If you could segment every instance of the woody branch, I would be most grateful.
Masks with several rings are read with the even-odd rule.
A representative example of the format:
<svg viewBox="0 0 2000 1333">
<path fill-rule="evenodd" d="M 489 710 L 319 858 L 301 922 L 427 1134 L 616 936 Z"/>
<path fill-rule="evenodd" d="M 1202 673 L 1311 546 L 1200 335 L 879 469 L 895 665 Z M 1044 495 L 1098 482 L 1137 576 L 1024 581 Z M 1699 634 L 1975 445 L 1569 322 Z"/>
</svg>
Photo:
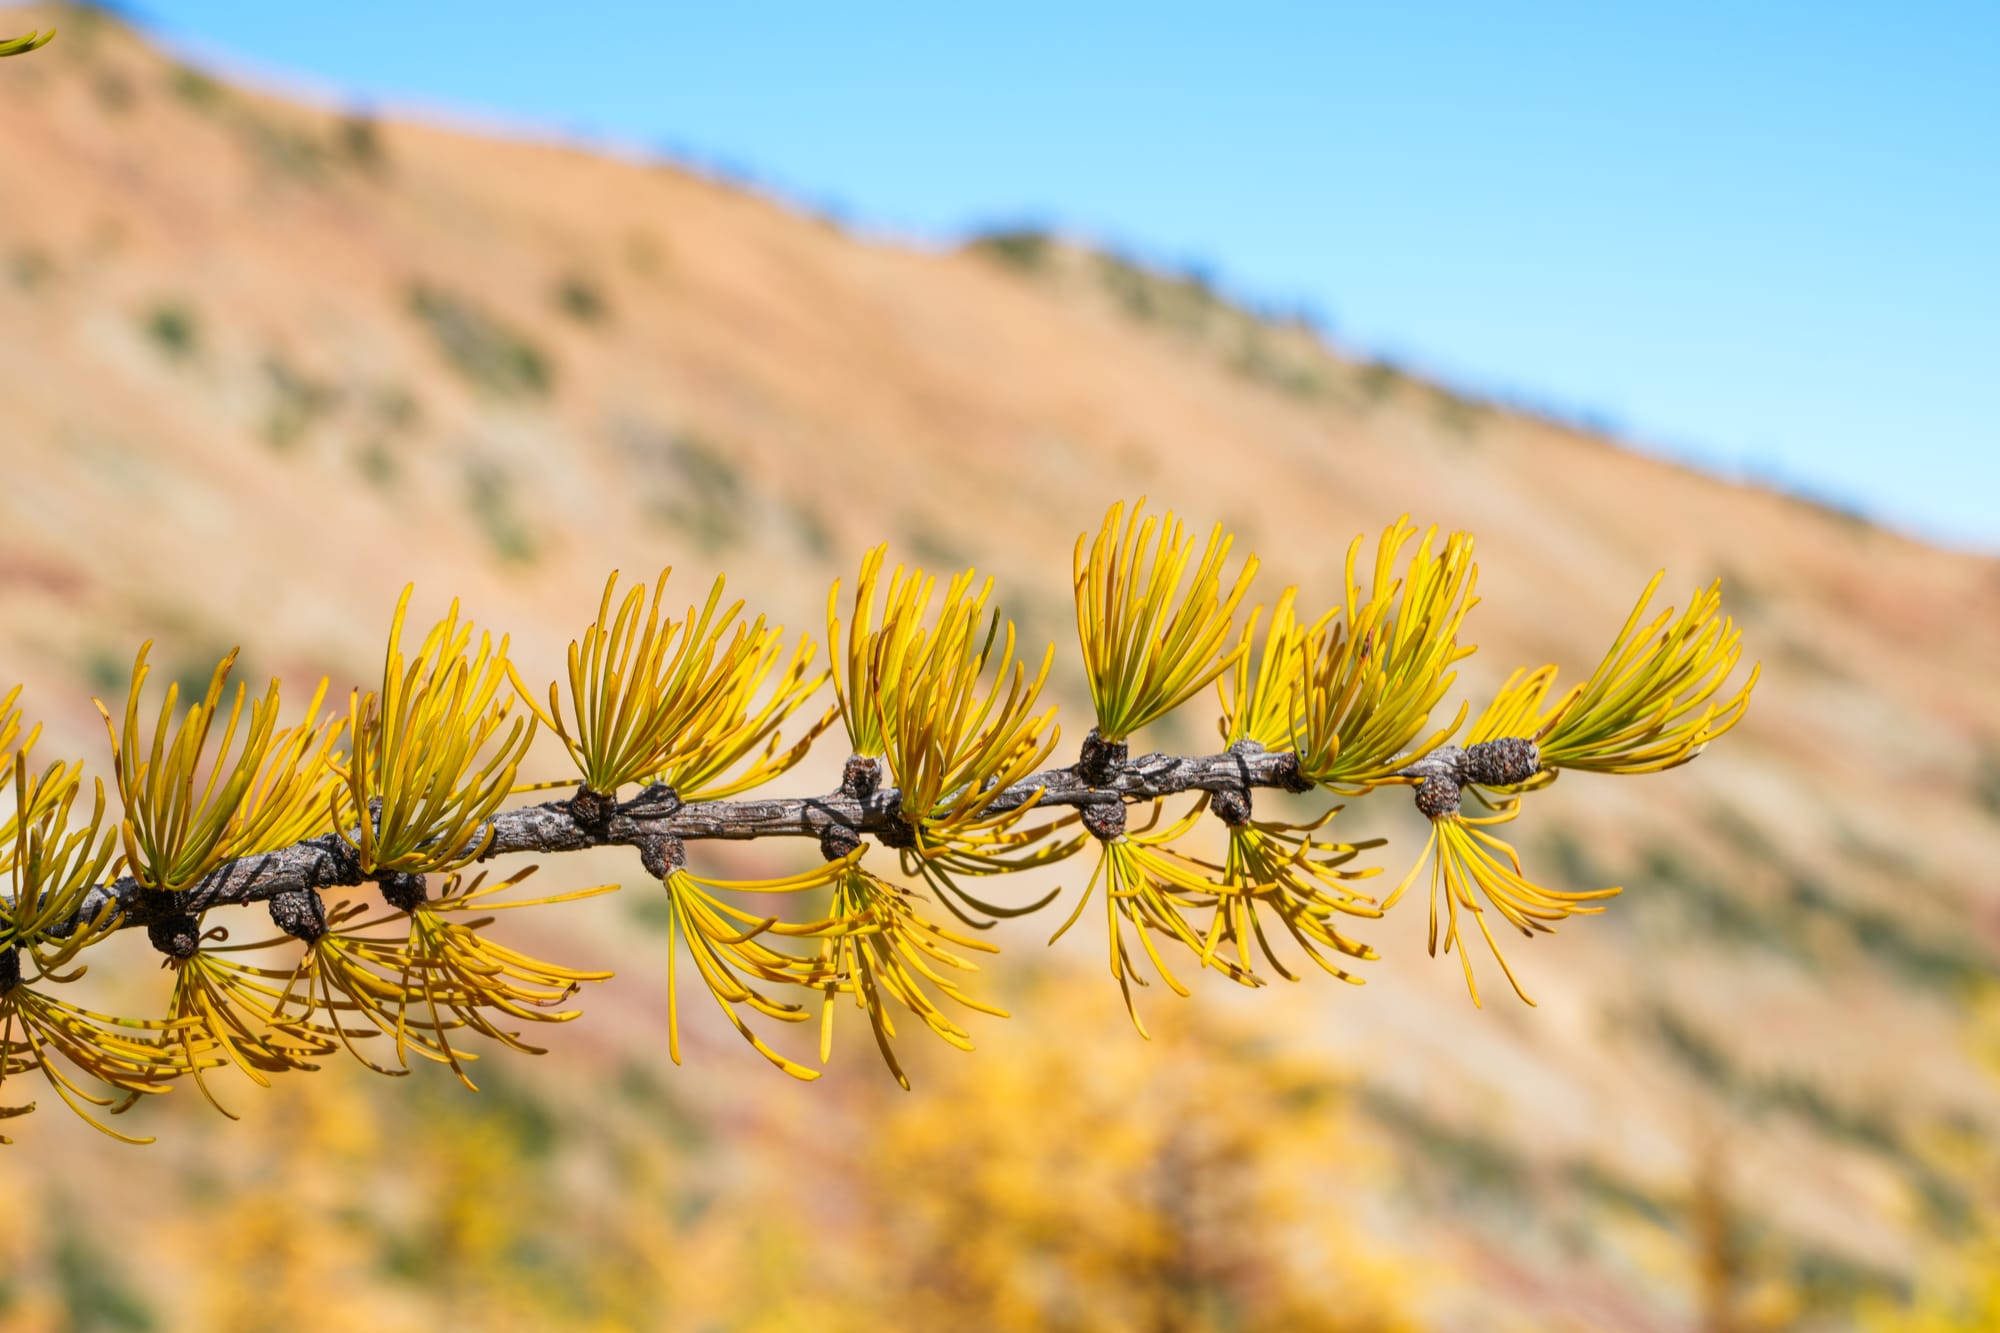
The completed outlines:
<svg viewBox="0 0 2000 1333">
<path fill-rule="evenodd" d="M 668 786 L 651 785 L 623 803 L 603 802 L 590 793 L 501 812 L 483 827 L 481 861 L 508 854 L 559 854 L 612 845 L 638 848 L 657 874 L 656 858 L 678 859 L 678 843 L 805 836 L 830 846 L 872 835 L 892 846 L 908 842 L 900 789 L 880 783 L 876 761 L 851 757 L 841 787 L 822 796 L 682 802 Z M 1183 756 L 1155 753 L 1129 759 L 1124 745 L 1101 742 L 1093 730 L 1075 764 L 1047 769 L 1000 792 L 986 808 L 995 815 L 1032 805 L 1044 809 L 1074 809 L 1140 802 L 1191 792 L 1236 796 L 1219 812 L 1237 822 L 1248 814 L 1248 793 L 1259 788 L 1306 792 L 1313 786 L 1300 777 L 1296 754 L 1244 740 L 1215 755 Z M 92 889 L 77 917 L 92 921 L 108 909 L 118 928 L 149 926 L 221 907 L 268 901 L 283 895 L 369 883 L 355 848 L 339 834 L 325 834 L 276 850 L 228 861 L 181 892 L 163 893 L 126 876 Z M 1474 782 L 1492 785 L 1523 781 L 1541 769 L 1532 741 L 1505 738 L 1464 747 L 1442 746 L 1401 769 L 1396 776 L 1417 784 L 1421 797 L 1447 790 L 1454 805 L 1459 787 Z"/>
</svg>

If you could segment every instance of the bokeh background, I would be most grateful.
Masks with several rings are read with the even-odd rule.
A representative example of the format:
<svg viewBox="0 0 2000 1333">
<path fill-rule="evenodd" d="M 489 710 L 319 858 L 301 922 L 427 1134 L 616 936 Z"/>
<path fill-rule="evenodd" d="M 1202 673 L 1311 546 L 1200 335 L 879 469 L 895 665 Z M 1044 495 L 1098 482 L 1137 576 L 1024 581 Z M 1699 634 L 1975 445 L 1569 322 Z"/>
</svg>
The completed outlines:
<svg viewBox="0 0 2000 1333">
<path fill-rule="evenodd" d="M 1162 45 L 1155 14 L 1119 64 L 1110 22 L 982 39 L 914 24 L 927 60 L 901 61 L 886 19 L 837 40 L 807 20 L 662 46 L 606 17 L 561 25 L 445 5 L 399 29 L 346 5 L 341 43 L 269 6 L 123 15 L 81 7 L 0 10 L 0 35 L 55 24 L 56 43 L 0 70 L 0 686 L 20 681 L 49 753 L 104 758 L 94 698 L 120 694 L 140 641 L 169 676 L 196 683 L 235 645 L 251 678 L 369 683 L 398 591 L 509 633 L 525 676 L 554 678 L 611 568 L 700 590 L 712 575 L 788 626 L 821 627 L 827 585 L 885 539 L 900 559 L 993 572 L 1025 639 L 1053 643 L 1069 735 L 1087 728 L 1068 591 L 1069 546 L 1114 499 L 1138 496 L 1229 526 L 1264 562 L 1259 594 L 1331 602 L 1349 540 L 1402 514 L 1478 534 L 1482 573 L 1467 698 L 1526 663 L 1588 671 L 1657 567 L 1676 596 L 1717 576 L 1766 675 L 1746 722 L 1701 762 L 1666 776 L 1557 783 L 1514 826 L 1532 870 L 1563 887 L 1625 886 L 1611 910 L 1509 953 L 1539 1006 L 1468 1003 L 1456 960 L 1427 958 L 1420 902 L 1372 926 L 1366 982 L 1150 990 L 1136 1037 L 1088 920 L 1053 948 L 1041 917 L 1002 929 L 983 984 L 1014 1016 L 975 1024 L 976 1053 L 906 1041 L 914 1091 L 897 1089 L 853 1024 L 824 1079 L 803 1087 L 774 1072 L 689 992 L 682 1066 L 665 1051 L 666 947 L 657 889 L 623 856 L 545 866 L 542 878 L 625 890 L 507 924 L 539 953 L 618 971 L 539 1057 L 484 1060 L 476 1096 L 436 1068 L 391 1080 L 343 1066 L 231 1097 L 238 1124 L 180 1093 L 133 1112 L 154 1147 L 116 1145 L 46 1102 L 0 1156 L 0 1323 L 11 1329 L 1807 1329 L 1995 1326 L 2000 960 L 2000 540 L 1979 369 L 1995 352 L 1990 176 L 1951 26 L 1741 31 L 1736 47 L 1680 35 L 1630 146 L 1598 95 L 1645 101 L 1629 79 L 1527 32 L 1434 27 L 1423 120 L 1385 112 L 1397 53 L 1267 17 L 1214 48 L 1211 84 L 1181 78 L 1201 41 Z M 1421 820 L 1391 791 L 1337 817 L 1394 882 L 1421 850 Z M 143 941 L 119 940 L 91 975 L 106 1007 L 157 1008 L 166 985 Z M 1272 154 L 1301 120 L 1341 112 L 1357 156 Z M 1208 746 L 1215 711 L 1206 697 L 1139 739 L 1148 748 Z M 867 117 L 929 122 L 929 152 L 865 152 Z M 1702 245 L 1640 188 L 1662 176 L 1702 193 Z M 950 135 L 1049 144 L 1069 116 L 1078 153 L 952 153 Z M 798 848 L 705 853 L 716 871 L 784 873 Z M 1508 57 L 1533 48 L 1584 80 L 1564 93 Z M 842 753 L 826 741 L 788 789 L 829 788 Z M 1032 88 L 1046 60 L 1048 97 L 993 105 L 995 78 Z M 1078 43 L 1113 67 L 1091 101 Z M 867 71 L 911 67 L 895 107 Z M 1493 275 L 1478 300 L 1449 299 L 1469 270 Z M 1494 118 L 1524 136 L 1493 166 Z"/>
</svg>

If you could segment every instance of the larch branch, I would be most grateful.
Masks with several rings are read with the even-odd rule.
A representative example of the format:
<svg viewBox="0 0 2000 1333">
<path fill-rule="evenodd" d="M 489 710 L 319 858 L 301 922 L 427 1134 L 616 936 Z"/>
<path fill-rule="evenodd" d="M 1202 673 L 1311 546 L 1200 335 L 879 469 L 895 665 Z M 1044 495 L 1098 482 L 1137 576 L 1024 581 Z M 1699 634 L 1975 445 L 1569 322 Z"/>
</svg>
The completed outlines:
<svg viewBox="0 0 2000 1333">
<path fill-rule="evenodd" d="M 682 802 L 669 787 L 652 785 L 621 804 L 572 797 L 500 812 L 481 828 L 482 860 L 509 854 L 558 854 L 611 845 L 655 849 L 668 839 L 740 841 L 779 837 L 825 838 L 831 830 L 907 843 L 900 789 L 855 781 L 857 761 L 850 760 L 847 780 L 834 792 L 818 796 Z M 1026 807 L 1061 809 L 1146 801 L 1191 792 L 1247 794 L 1257 788 L 1310 792 L 1294 752 L 1268 750 L 1253 741 L 1239 742 L 1221 753 L 1188 757 L 1156 753 L 1129 759 L 1106 756 L 1094 733 L 1079 763 L 1045 770 L 1000 792 L 985 809 L 994 815 Z M 359 886 L 369 881 L 356 849 L 339 833 L 328 833 L 276 850 L 249 855 L 226 863 L 177 894 L 153 890 L 129 875 L 91 889 L 76 920 L 92 921 L 108 909 L 120 929 L 199 914 L 209 909 L 267 901 L 287 893 Z M 1472 780 L 1480 747 L 1445 746 L 1413 762 L 1396 775 L 1413 783 L 1440 777 L 1456 784 Z"/>
</svg>

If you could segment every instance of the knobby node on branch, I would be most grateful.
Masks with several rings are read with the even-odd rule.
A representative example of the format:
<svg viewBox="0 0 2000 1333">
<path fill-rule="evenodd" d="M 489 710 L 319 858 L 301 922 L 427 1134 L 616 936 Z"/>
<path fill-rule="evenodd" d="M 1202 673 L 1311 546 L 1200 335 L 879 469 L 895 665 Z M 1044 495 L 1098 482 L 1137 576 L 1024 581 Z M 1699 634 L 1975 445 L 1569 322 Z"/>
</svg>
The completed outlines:
<svg viewBox="0 0 2000 1333">
<path fill-rule="evenodd" d="M 0 1086 L 34 1074 L 91 1124 L 129 1142 L 104 1119 L 188 1077 L 224 1113 L 228 1070 L 260 1085 L 343 1052 L 386 1074 L 407 1074 L 412 1055 L 448 1065 L 470 1088 L 475 1037 L 531 1053 L 526 1024 L 571 1020 L 575 993 L 610 974 L 542 961 L 485 933 L 498 912 L 570 902 L 617 886 L 522 896 L 533 866 L 493 881 L 476 864 L 504 855 L 629 846 L 668 904 L 669 1051 L 679 1060 L 678 974 L 687 966 L 747 1042 L 786 1073 L 811 1080 L 830 1056 L 837 1012 L 852 1005 L 899 1083 L 899 1022 L 969 1049 L 973 1014 L 1002 1016 L 975 984 L 994 921 L 1047 910 L 1063 891 L 1009 896 L 1004 876 L 1082 856 L 1091 864 L 1057 937 L 1099 904 L 1113 973 L 1142 1035 L 1133 988 L 1209 968 L 1246 987 L 1300 976 L 1300 959 L 1348 983 L 1376 953 L 1353 934 L 1428 876 L 1432 951 L 1457 948 L 1476 1004 L 1468 922 L 1524 1001 L 1493 930 L 1531 936 L 1619 891 L 1538 886 L 1494 829 L 1565 770 L 1644 774 L 1685 763 L 1741 718 L 1757 675 L 1725 695 L 1741 646 L 1714 587 L 1649 616 L 1657 576 L 1588 679 L 1559 691 L 1553 666 L 1516 672 L 1476 718 L 1434 719 L 1472 646 L 1459 640 L 1477 581 L 1470 536 L 1391 524 L 1372 551 L 1356 537 L 1337 601 L 1302 620 L 1295 588 L 1242 615 L 1257 566 L 1252 556 L 1227 575 L 1233 541 L 1218 524 L 1204 541 L 1141 502 L 1077 541 L 1073 590 L 1095 721 L 1070 764 L 1057 763 L 1057 710 L 1040 699 L 1056 650 L 1022 654 L 986 580 L 968 570 L 946 580 L 868 552 L 849 596 L 836 581 L 828 600 L 828 657 L 713 589 L 679 617 L 665 598 L 670 571 L 621 593 L 615 572 L 559 683 L 531 689 L 503 638 L 477 634 L 456 605 L 406 651 L 407 590 L 394 611 L 380 684 L 330 705 L 324 680 L 290 713 L 276 681 L 253 699 L 224 657 L 199 700 L 173 686 L 149 709 L 147 649 L 139 650 L 123 709 L 105 707 L 112 790 L 77 762 L 36 763 L 14 690 L 0 698 L 0 788 L 11 794 L 0 852 Z M 1367 892 L 1380 840 L 1344 842 L 1326 831 L 1338 808 L 1296 823 L 1281 817 L 1288 797 L 1320 789 L 1350 797 L 1406 786 L 1432 827 L 1425 853 L 1389 894 Z M 115 1017 L 70 999 L 90 949 L 124 927 L 144 927 L 171 977 L 154 1017 Z M 1131 755 L 1130 737 L 1214 686 L 1220 701 L 1218 753 Z M 790 837 L 818 843 L 790 874 L 755 880 L 717 878 L 703 868 L 701 842 Z M 850 752 L 836 791 L 803 799 L 752 795 L 792 769 L 837 721 Z M 575 777 L 540 781 L 522 771 L 538 728 L 555 732 Z M 780 1053 L 759 1028 L 817 1020 L 818 1064 Z M 1213 815 L 1224 852 L 1211 860 L 1189 835 Z M 246 924 L 228 909 L 262 902 L 273 931 Z M 518 798 L 557 787 L 568 795 L 525 805 Z"/>
</svg>

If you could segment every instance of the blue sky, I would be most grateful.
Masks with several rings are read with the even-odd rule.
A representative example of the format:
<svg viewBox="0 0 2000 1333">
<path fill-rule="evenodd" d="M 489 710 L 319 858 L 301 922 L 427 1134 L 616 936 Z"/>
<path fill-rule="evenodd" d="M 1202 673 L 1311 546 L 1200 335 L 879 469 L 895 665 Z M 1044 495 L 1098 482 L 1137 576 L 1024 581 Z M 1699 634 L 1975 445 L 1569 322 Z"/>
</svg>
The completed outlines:
<svg viewBox="0 0 2000 1333">
<path fill-rule="evenodd" d="M 725 163 L 870 232 L 943 243 L 983 225 L 1032 221 L 1212 272 L 1239 294 L 1319 310 L 1341 342 L 1402 360 L 1467 387 L 1556 405 L 1615 423 L 1636 446 L 1814 493 L 1937 541 L 2000 553 L 2000 77 L 2000 5 L 1479 5 L 1065 5 L 697 6 L 143 0 L 131 12 L 194 59 L 390 113 L 417 111 Z"/>
</svg>

